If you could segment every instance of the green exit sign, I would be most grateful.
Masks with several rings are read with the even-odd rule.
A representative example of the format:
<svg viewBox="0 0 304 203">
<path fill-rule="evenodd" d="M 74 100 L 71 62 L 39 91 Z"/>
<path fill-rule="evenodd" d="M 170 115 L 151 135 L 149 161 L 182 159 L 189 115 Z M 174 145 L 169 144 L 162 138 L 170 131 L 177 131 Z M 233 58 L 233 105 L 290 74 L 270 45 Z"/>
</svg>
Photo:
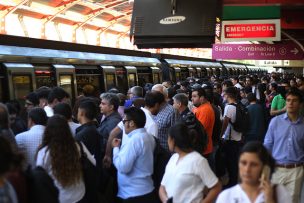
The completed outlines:
<svg viewBox="0 0 304 203">
<path fill-rule="evenodd" d="M 223 9 L 223 16 L 222 20 L 244 20 L 263 19 L 280 19 L 281 16 L 280 11 L 280 6 L 224 6 Z"/>
</svg>

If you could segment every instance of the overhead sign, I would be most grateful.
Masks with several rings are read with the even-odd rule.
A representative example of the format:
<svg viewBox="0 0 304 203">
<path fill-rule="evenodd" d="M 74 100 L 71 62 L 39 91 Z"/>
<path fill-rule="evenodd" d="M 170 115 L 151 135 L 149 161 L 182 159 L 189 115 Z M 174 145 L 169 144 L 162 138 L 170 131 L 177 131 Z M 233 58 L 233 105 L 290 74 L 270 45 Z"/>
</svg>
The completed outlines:
<svg viewBox="0 0 304 203">
<path fill-rule="evenodd" d="M 283 66 L 283 60 L 257 60 L 256 62 L 256 66 L 272 66 L 270 67 L 277 66 Z"/>
<path fill-rule="evenodd" d="M 280 27 L 280 20 L 278 19 L 274 19 L 270 20 L 244 20 L 226 21 L 222 21 L 221 40 L 222 42 L 241 41 L 279 41 L 281 40 Z"/>
<path fill-rule="evenodd" d="M 297 45 L 293 44 L 214 44 L 212 50 L 212 59 L 243 59 L 264 60 L 304 60 L 304 53 Z"/>
</svg>

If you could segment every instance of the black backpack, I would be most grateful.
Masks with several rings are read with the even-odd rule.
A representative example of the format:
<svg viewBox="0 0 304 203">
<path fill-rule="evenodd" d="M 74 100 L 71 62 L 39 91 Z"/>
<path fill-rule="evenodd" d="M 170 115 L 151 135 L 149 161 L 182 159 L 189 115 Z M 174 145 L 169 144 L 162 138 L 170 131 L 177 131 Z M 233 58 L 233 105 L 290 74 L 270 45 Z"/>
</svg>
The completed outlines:
<svg viewBox="0 0 304 203">
<path fill-rule="evenodd" d="M 208 142 L 208 136 L 203 125 L 201 123 L 196 117 L 195 114 L 189 111 L 186 115 L 184 115 L 181 119 L 182 122 L 187 125 L 188 129 L 195 129 L 198 133 L 198 137 L 195 138 L 194 143 L 194 150 L 198 152 L 203 155 L 203 153 L 207 146 Z"/>
<path fill-rule="evenodd" d="M 239 103 L 237 104 L 233 103 L 228 105 L 232 105 L 236 107 L 236 119 L 234 123 L 231 122 L 232 125 L 234 130 L 241 133 L 244 137 L 250 126 L 250 121 L 248 109 L 243 105 Z"/>
</svg>

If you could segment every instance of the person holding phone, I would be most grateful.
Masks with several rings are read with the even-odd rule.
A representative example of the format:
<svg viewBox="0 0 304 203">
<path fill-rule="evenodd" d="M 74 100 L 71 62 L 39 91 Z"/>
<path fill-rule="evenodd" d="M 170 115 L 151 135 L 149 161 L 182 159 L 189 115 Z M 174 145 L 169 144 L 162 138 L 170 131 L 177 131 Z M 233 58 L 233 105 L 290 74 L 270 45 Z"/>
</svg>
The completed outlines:
<svg viewBox="0 0 304 203">
<path fill-rule="evenodd" d="M 267 149 L 263 145 L 263 144 L 257 141 L 253 141 L 247 143 L 242 149 L 240 154 L 238 166 L 239 168 L 239 177 L 240 183 L 235 186 L 223 191 L 219 196 L 216 203 L 225 203 L 229 202 L 234 203 L 291 203 L 291 198 L 288 192 L 283 186 L 279 185 L 272 185 L 270 182 L 271 175 L 274 171 L 275 165 L 275 161 L 272 156 L 268 153 Z"/>
</svg>

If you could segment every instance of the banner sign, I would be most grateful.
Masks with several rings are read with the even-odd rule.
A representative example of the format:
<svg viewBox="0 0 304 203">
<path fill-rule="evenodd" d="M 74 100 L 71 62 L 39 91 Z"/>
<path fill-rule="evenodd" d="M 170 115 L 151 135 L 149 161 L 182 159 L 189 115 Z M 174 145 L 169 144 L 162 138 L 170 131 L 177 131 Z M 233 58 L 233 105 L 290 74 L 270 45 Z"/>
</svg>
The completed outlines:
<svg viewBox="0 0 304 203">
<path fill-rule="evenodd" d="M 214 44 L 212 50 L 212 59 L 243 59 L 264 60 L 304 60 L 304 53 L 297 45 L 293 44 Z"/>
<path fill-rule="evenodd" d="M 280 31 L 281 31 L 280 24 L 280 20 L 278 19 L 273 19 L 269 20 L 243 20 L 227 21 L 223 21 L 222 23 L 221 38 L 221 42 L 242 41 L 279 41 L 281 40 L 281 36 Z"/>
</svg>

